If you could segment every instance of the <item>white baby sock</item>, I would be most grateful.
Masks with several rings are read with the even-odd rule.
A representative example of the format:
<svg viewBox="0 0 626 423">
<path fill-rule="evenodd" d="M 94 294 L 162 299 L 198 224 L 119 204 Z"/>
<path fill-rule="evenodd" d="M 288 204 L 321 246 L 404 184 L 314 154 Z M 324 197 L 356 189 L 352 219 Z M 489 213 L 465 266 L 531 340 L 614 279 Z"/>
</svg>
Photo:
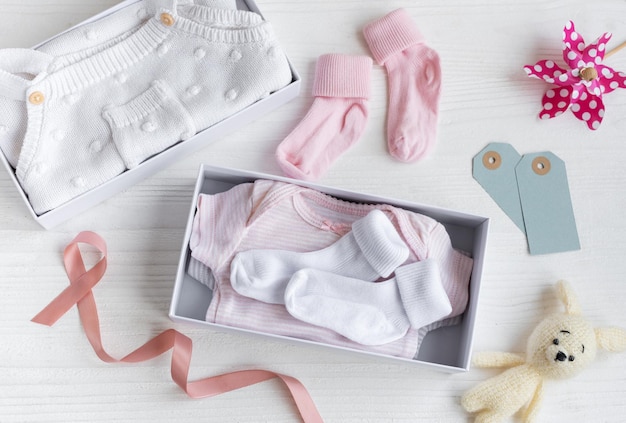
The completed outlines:
<svg viewBox="0 0 626 423">
<path fill-rule="evenodd" d="M 404 336 L 410 327 L 417 329 L 447 316 L 452 311 L 450 303 L 441 282 L 438 265 L 433 259 L 426 260 L 397 268 L 395 278 L 380 283 L 373 283 L 312 269 L 306 269 L 296 272 L 288 284 L 285 293 L 285 306 L 292 316 L 302 321 L 333 330 L 349 339 L 364 345 L 379 345 L 394 341 Z"/>
<path fill-rule="evenodd" d="M 313 268 L 345 276 L 353 277 L 367 281 L 373 281 L 381 277 L 387 277 L 408 258 L 409 252 L 408 248 L 392 224 L 381 210 L 373 210 L 366 216 L 353 223 L 351 231 L 329 247 L 317 251 L 302 253 L 282 250 L 256 249 L 237 253 L 231 264 L 231 284 L 234 290 L 242 295 L 269 303 L 284 304 L 284 291 L 289 280 L 296 271 L 306 268 Z"/>
</svg>

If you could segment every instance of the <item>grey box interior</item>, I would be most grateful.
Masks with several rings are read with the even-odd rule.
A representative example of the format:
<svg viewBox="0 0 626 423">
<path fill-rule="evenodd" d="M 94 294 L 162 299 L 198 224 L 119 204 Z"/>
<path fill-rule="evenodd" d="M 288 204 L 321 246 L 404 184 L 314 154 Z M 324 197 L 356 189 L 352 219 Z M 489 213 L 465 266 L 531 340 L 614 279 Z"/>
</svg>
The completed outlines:
<svg viewBox="0 0 626 423">
<path fill-rule="evenodd" d="M 221 329 L 228 329 L 205 321 L 206 311 L 212 296 L 212 291 L 204 285 L 187 275 L 186 270 L 190 255 L 188 244 L 192 220 L 196 204 L 198 193 L 213 194 L 226 191 L 238 184 L 249 182 L 262 178 L 294 183 L 316 189 L 338 198 L 354 202 L 381 203 L 389 204 L 432 217 L 444 225 L 450 236 L 454 247 L 470 253 L 475 261 L 470 283 L 470 298 L 468 306 L 459 324 L 434 330 L 428 333 L 422 343 L 416 360 L 411 360 L 354 350 L 348 350 L 361 354 L 368 354 L 380 357 L 439 366 L 442 370 L 453 372 L 468 370 L 469 366 L 475 319 L 487 237 L 489 219 L 434 207 L 351 192 L 268 175 L 207 166 L 201 167 L 184 243 L 170 313 L 172 319 L 212 326 Z M 268 334 L 270 337 L 292 340 L 296 339 Z M 311 344 L 324 345 L 310 341 L 296 340 Z M 349 349 L 326 345 L 327 348 Z M 250 332 L 242 329 L 232 328 L 239 331 Z"/>
</svg>

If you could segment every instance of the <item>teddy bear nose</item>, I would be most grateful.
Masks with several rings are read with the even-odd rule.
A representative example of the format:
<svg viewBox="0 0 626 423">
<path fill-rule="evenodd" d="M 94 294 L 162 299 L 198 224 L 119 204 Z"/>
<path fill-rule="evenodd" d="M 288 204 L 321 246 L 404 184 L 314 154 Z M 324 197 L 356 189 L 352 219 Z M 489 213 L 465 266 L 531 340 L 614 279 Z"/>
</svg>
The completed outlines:
<svg viewBox="0 0 626 423">
<path fill-rule="evenodd" d="M 562 362 L 566 360 L 567 359 L 567 355 L 561 351 L 559 351 L 556 356 L 555 360 L 561 361 Z"/>
</svg>

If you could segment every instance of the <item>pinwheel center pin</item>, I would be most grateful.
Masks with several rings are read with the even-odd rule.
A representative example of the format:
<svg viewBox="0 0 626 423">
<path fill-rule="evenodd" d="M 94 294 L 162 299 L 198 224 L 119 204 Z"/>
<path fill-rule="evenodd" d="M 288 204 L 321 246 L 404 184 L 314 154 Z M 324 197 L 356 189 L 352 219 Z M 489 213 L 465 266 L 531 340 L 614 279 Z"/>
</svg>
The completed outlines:
<svg viewBox="0 0 626 423">
<path fill-rule="evenodd" d="M 586 67 L 581 70 L 580 73 L 581 78 L 587 81 L 591 81 L 597 78 L 598 74 L 596 69 L 592 67 Z"/>
</svg>

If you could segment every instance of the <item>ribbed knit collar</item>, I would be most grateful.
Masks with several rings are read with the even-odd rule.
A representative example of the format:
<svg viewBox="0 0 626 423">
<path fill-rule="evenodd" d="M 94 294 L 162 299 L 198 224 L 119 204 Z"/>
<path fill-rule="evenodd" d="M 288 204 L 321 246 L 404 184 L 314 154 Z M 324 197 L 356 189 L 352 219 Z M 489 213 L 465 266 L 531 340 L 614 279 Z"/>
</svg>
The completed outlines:
<svg viewBox="0 0 626 423">
<path fill-rule="evenodd" d="M 110 47 L 89 57 L 67 66 L 48 76 L 43 82 L 47 87 L 47 98 L 52 99 L 68 95 L 113 75 L 133 65 L 158 48 L 172 33 L 182 32 L 200 37 L 210 42 L 232 44 L 254 43 L 266 40 L 271 36 L 271 28 L 257 15 L 251 12 L 235 10 L 224 10 L 194 5 L 180 6 L 180 14 L 170 10 L 162 9 L 133 33 Z M 170 13 L 175 21 L 172 26 L 167 26 L 160 21 L 161 13 Z"/>
<path fill-rule="evenodd" d="M 152 18 L 146 21 L 139 27 L 103 44 L 104 48 L 86 50 L 85 52 L 74 52 L 58 58 L 32 49 L 10 49 L 0 50 L 0 95 L 17 100 L 25 101 L 30 92 L 35 89 L 45 91 L 46 99 L 50 100 L 68 95 L 85 88 L 130 67 L 158 48 L 171 34 L 178 32 L 193 35 L 214 43 L 239 44 L 262 42 L 272 36 L 271 27 L 257 14 L 253 12 L 229 9 L 216 9 L 205 6 L 189 4 L 181 4 L 174 10 L 163 8 L 158 9 Z M 173 18 L 173 25 L 167 26 L 159 20 L 162 13 L 169 13 Z M 35 76 L 26 78 L 22 74 Z"/>
</svg>

